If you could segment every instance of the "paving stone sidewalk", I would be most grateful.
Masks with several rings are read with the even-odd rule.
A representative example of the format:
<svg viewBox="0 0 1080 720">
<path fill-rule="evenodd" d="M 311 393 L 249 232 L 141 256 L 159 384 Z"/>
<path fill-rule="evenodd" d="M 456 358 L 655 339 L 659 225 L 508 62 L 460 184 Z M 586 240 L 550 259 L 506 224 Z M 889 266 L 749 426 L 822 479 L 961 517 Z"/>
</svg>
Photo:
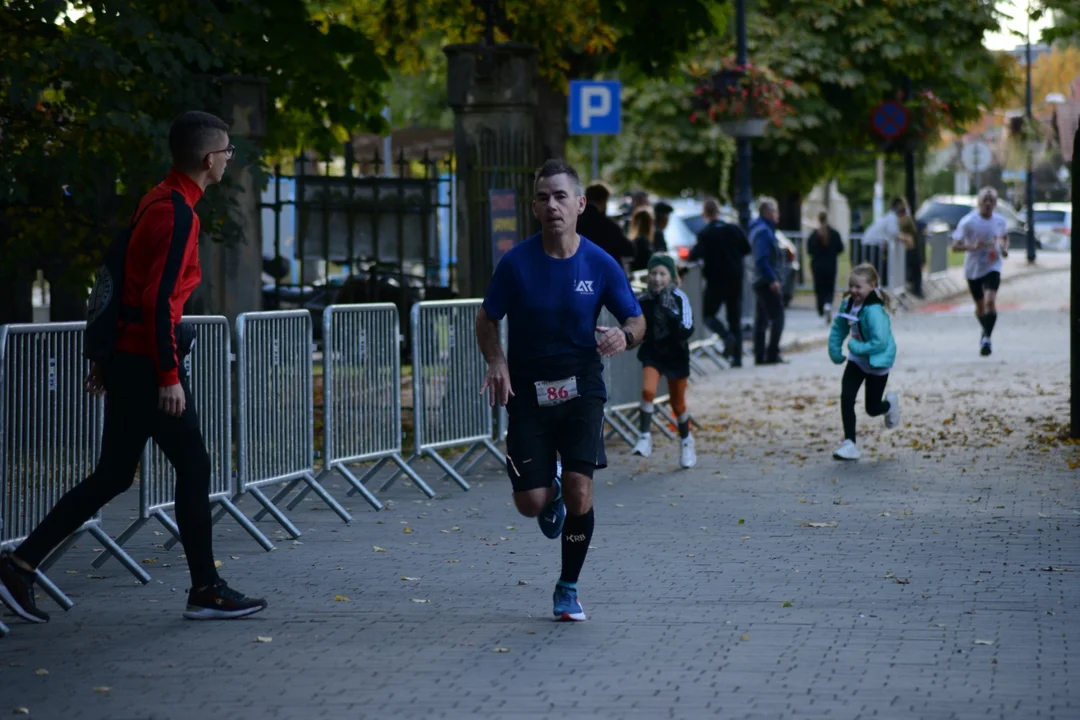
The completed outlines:
<svg viewBox="0 0 1080 720">
<path fill-rule="evenodd" d="M 26 710 L 31 718 L 151 720 L 198 718 L 792 718 L 1080 718 L 1080 685 L 1069 681 L 1080 664 L 1080 478 L 1077 446 L 1058 441 L 1067 401 L 1067 273 L 1014 281 L 1003 289 L 1019 307 L 1001 316 L 992 358 L 977 357 L 977 327 L 969 316 L 906 313 L 895 320 L 900 356 L 889 385 L 903 394 L 904 427 L 889 434 L 859 411 L 861 463 L 841 465 L 828 456 L 839 434 L 839 370 L 820 351 L 792 356 L 791 365 L 728 371 L 694 387 L 692 411 L 701 418 L 700 465 L 679 472 L 672 442 L 646 462 L 613 445 L 613 467 L 597 476 L 597 530 L 580 589 L 590 621 L 572 626 L 550 621 L 551 590 L 558 571 L 558 543 L 542 538 L 533 522 L 515 515 L 501 470 L 488 464 L 468 494 L 444 480 L 434 501 L 401 484 L 388 493 L 389 509 L 377 514 L 354 500 L 351 526 L 309 500 L 292 517 L 305 534 L 297 543 L 274 533 L 277 551 L 265 554 L 234 525 L 222 523 L 216 545 L 224 576 L 243 590 L 267 594 L 268 612 L 230 623 L 193 623 L 180 619 L 187 579 L 179 551 L 165 552 L 150 525 L 128 544 L 155 579 L 141 587 L 114 562 L 90 571 L 91 540 L 85 538 L 51 573 L 78 604 L 49 623 L 32 627 L 4 615 L 13 632 L 0 641 L 0 715 Z M 106 509 L 106 528 L 117 532 L 134 512 L 134 493 Z"/>
</svg>

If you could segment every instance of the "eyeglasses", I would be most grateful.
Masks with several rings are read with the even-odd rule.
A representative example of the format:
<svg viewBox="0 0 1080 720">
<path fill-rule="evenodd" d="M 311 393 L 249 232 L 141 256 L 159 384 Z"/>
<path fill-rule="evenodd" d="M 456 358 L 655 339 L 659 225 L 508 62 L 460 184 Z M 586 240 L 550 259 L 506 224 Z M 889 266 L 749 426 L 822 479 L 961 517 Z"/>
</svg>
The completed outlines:
<svg viewBox="0 0 1080 720">
<path fill-rule="evenodd" d="M 235 146 L 231 144 L 225 148 L 209 152 L 205 157 L 209 157 L 210 155 L 224 153 L 227 160 L 231 160 L 235 153 Z"/>
</svg>

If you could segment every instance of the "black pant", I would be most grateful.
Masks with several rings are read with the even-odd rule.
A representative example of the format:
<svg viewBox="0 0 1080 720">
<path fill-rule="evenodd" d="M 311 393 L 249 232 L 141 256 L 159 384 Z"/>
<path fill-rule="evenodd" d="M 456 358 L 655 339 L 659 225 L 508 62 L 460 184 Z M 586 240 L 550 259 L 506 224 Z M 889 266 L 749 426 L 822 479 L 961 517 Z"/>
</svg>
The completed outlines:
<svg viewBox="0 0 1080 720">
<path fill-rule="evenodd" d="M 907 281 L 911 288 L 912 294 L 918 297 L 922 297 L 922 265 L 919 248 L 906 250 L 906 261 Z"/>
<path fill-rule="evenodd" d="M 741 283 L 717 283 L 708 283 L 705 292 L 703 306 L 703 323 L 724 340 L 727 352 L 733 360 L 742 360 L 742 320 L 741 313 L 742 287 Z M 717 316 L 722 306 L 726 309 L 727 327 Z"/>
<path fill-rule="evenodd" d="M 753 337 L 755 363 L 774 362 L 779 359 L 779 348 L 781 335 L 783 331 L 785 319 L 785 311 L 781 294 L 773 292 L 769 286 L 755 288 L 756 304 Z M 768 345 L 766 349 L 766 331 L 767 327 L 769 331 Z"/>
<path fill-rule="evenodd" d="M 186 379 L 182 377 L 186 406 L 180 418 L 169 416 L 158 409 L 158 384 L 155 370 L 149 357 L 119 353 L 105 373 L 106 405 L 100 458 L 93 473 L 61 498 L 41 523 L 16 550 L 16 555 L 35 568 L 65 539 L 80 527 L 108 502 L 131 487 L 146 441 L 152 437 L 176 470 L 175 513 L 194 588 L 209 585 L 218 579 L 213 557 L 209 495 L 211 465 L 200 430 L 196 411 Z"/>
<path fill-rule="evenodd" d="M 865 405 L 867 414 L 874 418 L 884 414 L 890 409 L 890 404 L 882 399 L 889 375 L 872 375 L 866 373 L 854 363 L 849 361 L 846 366 L 842 379 L 841 410 L 845 439 L 855 442 L 856 438 L 856 425 L 855 406 L 857 394 L 865 379 L 866 386 L 865 397 Z"/>
<path fill-rule="evenodd" d="M 831 267 L 820 268 L 812 266 L 813 283 L 816 300 L 817 311 L 819 316 L 823 316 L 825 304 L 831 305 L 835 295 L 835 289 L 837 270 L 835 264 Z"/>
</svg>

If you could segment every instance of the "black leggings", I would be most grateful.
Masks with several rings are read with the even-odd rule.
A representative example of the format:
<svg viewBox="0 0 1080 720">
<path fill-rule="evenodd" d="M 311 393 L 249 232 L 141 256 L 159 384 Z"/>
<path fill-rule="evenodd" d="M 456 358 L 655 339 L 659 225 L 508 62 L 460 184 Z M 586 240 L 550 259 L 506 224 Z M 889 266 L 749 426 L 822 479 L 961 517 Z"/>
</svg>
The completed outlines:
<svg viewBox="0 0 1080 720">
<path fill-rule="evenodd" d="M 62 542 L 107 503 L 131 487 L 147 440 L 152 437 L 176 470 L 175 512 L 194 588 L 210 585 L 218 579 L 213 556 L 209 494 L 211 467 L 186 378 L 182 377 L 186 405 L 181 417 L 168 416 L 159 410 L 156 372 L 149 357 L 119 354 L 105 373 L 106 405 L 100 458 L 93 473 L 61 498 L 41 523 L 16 550 L 17 557 L 35 568 Z"/>
<path fill-rule="evenodd" d="M 865 380 L 866 385 L 865 398 L 866 413 L 872 417 L 882 416 L 890 409 L 890 404 L 882 399 L 889 375 L 871 375 L 866 373 L 854 363 L 849 361 L 846 366 L 842 379 L 841 410 L 845 440 L 856 441 L 856 425 L 855 406 L 857 393 Z"/>
<path fill-rule="evenodd" d="M 823 316 L 825 304 L 831 305 L 835 295 L 835 288 L 837 271 L 835 267 L 827 269 L 812 269 L 814 289 L 815 294 L 817 311 L 819 316 Z"/>
</svg>

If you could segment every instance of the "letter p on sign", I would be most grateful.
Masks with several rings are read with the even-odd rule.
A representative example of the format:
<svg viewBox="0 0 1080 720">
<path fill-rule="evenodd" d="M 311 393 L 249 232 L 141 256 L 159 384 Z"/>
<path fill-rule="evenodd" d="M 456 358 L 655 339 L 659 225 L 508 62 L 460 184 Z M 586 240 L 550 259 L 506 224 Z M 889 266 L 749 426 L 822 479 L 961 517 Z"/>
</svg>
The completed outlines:
<svg viewBox="0 0 1080 720">
<path fill-rule="evenodd" d="M 621 127 L 621 109 L 620 105 L 621 87 L 618 81 L 572 81 L 570 89 L 569 125 L 570 133 L 577 135 L 600 135 L 619 134 Z"/>
</svg>

